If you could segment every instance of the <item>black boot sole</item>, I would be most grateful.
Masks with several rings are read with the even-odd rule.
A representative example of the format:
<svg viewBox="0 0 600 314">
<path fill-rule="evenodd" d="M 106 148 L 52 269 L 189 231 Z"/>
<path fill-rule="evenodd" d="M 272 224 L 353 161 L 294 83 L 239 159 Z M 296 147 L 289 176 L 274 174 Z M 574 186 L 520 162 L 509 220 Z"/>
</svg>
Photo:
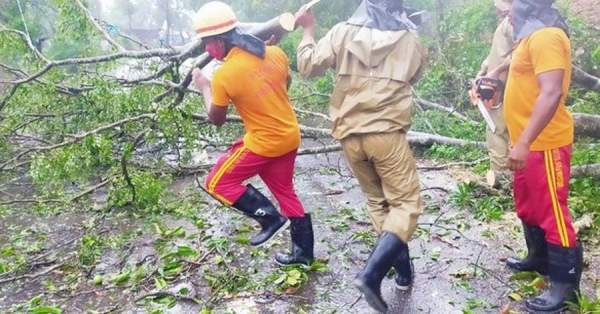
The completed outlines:
<svg viewBox="0 0 600 314">
<path fill-rule="evenodd" d="M 525 308 L 528 313 L 537 314 L 558 314 L 568 310 L 568 306 L 565 306 L 557 310 L 547 311 L 541 310 L 537 310 L 526 307 Z"/>
<path fill-rule="evenodd" d="M 273 259 L 276 265 L 283 267 L 293 265 L 300 264 L 308 266 L 310 266 L 314 260 L 305 262 L 298 261 L 291 263 L 281 263 L 275 258 Z"/>
<path fill-rule="evenodd" d="M 365 297 L 365 299 L 370 306 L 377 311 L 381 313 L 387 313 L 388 308 L 384 301 L 382 300 L 380 296 L 375 293 L 360 279 L 356 278 L 353 282 L 354 286 L 358 288 L 362 292 Z"/>
<path fill-rule="evenodd" d="M 280 233 L 289 227 L 290 223 L 290 219 L 286 219 L 286 222 L 276 231 L 268 238 L 262 242 L 258 244 L 252 245 L 254 244 L 250 244 L 251 247 L 258 248 L 263 246 L 268 242 L 271 240 Z"/>
</svg>

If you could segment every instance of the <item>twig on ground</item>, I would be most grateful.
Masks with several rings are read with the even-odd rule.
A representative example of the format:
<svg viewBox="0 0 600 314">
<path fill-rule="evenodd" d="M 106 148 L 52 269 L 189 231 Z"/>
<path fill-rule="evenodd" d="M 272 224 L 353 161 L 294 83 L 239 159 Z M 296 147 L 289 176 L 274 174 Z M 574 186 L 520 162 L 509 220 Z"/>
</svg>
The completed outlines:
<svg viewBox="0 0 600 314">
<path fill-rule="evenodd" d="M 478 255 L 476 260 L 475 265 L 477 265 L 474 269 L 473 277 L 477 276 L 477 267 L 479 264 L 480 259 L 485 247 L 486 246 L 482 246 L 480 251 Z"/>
<path fill-rule="evenodd" d="M 418 167 L 418 170 L 426 171 L 431 170 L 443 170 L 447 169 L 451 167 L 460 166 L 474 166 L 479 164 L 485 161 L 489 160 L 489 157 L 485 157 L 474 161 L 470 161 L 456 162 L 442 165 L 432 166 L 426 166 Z"/>
<path fill-rule="evenodd" d="M 85 190 L 71 198 L 69 202 L 73 202 L 87 195 L 92 193 L 98 189 L 103 187 L 108 184 L 114 180 L 114 176 L 110 178 L 105 180 L 96 185 L 89 188 L 90 189 Z"/>
<path fill-rule="evenodd" d="M 456 228 L 443 226 L 438 224 L 432 223 L 419 223 L 416 225 L 421 226 L 425 226 L 434 227 L 446 230 L 455 232 L 468 241 L 472 242 L 480 246 L 485 246 L 484 244 L 478 241 L 470 239 L 470 238 L 464 235 L 461 231 Z"/>
<path fill-rule="evenodd" d="M 440 187 L 427 187 L 422 189 L 421 188 L 421 192 L 427 191 L 430 190 L 438 190 L 445 193 L 449 193 L 451 192 L 447 189 Z"/>
<path fill-rule="evenodd" d="M 196 299 L 177 294 L 172 292 L 164 291 L 159 291 L 155 292 L 150 292 L 143 295 L 139 297 L 134 300 L 134 304 L 146 298 L 152 297 L 156 297 L 167 296 L 172 297 L 178 300 L 188 301 L 196 303 L 198 303 Z"/>
<path fill-rule="evenodd" d="M 505 286 L 506 286 L 513 290 L 518 290 L 518 287 L 516 287 L 512 284 L 501 279 L 499 275 L 488 269 L 477 264 L 470 264 L 477 269 L 478 268 L 487 274 L 494 278 Z"/>
<path fill-rule="evenodd" d="M 59 263 L 55 265 L 50 267 L 43 271 L 35 274 L 27 274 L 19 276 L 8 278 L 1 280 L 0 279 L 0 284 L 3 284 L 24 279 L 34 279 L 48 274 L 56 269 L 61 267 L 65 265 L 67 259 L 65 259 Z"/>
</svg>

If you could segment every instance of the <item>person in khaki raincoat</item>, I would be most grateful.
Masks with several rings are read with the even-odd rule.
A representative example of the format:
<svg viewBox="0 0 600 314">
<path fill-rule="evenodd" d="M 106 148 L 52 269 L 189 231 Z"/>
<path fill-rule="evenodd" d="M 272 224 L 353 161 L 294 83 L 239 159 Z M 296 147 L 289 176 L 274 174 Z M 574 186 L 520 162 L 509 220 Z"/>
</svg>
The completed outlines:
<svg viewBox="0 0 600 314">
<path fill-rule="evenodd" d="M 347 21 L 336 25 L 316 44 L 313 38 L 315 23 L 313 14 L 303 6 L 297 14 L 298 24 L 304 28 L 303 39 L 299 45 L 297 56 L 299 72 L 304 78 L 322 75 L 327 69 L 334 68 L 337 75 L 330 103 L 330 115 L 332 122 L 332 136 L 340 142 L 348 163 L 357 179 L 366 198 L 368 211 L 373 225 L 380 237 L 363 270 L 356 278 L 354 283 L 365 295 L 367 302 L 375 309 L 385 313 L 387 306 L 380 293 L 381 280 L 393 266 L 396 271 L 396 284 L 399 289 L 408 289 L 412 282 L 412 270 L 407 243 L 413 234 L 423 209 L 416 164 L 406 136 L 411 124 L 411 112 L 413 107 L 412 86 L 421 76 L 427 61 L 427 54 L 415 30 L 416 26 L 407 17 L 401 1 L 393 0 L 363 0 L 354 15 Z"/>
<path fill-rule="evenodd" d="M 489 54 L 482 64 L 481 69 L 477 75 L 479 77 L 486 76 L 498 78 L 504 83 L 506 83 L 508 72 L 507 64 L 509 63 L 511 54 L 514 46 L 513 35 L 513 29 L 510 23 L 508 14 L 511 7 L 510 0 L 493 0 L 497 13 L 504 17 L 496 29 Z M 509 137 L 507 127 L 503 117 L 502 102 L 502 96 L 499 102 L 493 108 L 488 111 L 496 127 L 495 133 L 491 131 L 490 128 L 486 128 L 486 138 L 488 149 L 488 153 L 490 160 L 490 170 L 497 172 L 508 170 L 507 164 L 509 149 Z"/>
</svg>

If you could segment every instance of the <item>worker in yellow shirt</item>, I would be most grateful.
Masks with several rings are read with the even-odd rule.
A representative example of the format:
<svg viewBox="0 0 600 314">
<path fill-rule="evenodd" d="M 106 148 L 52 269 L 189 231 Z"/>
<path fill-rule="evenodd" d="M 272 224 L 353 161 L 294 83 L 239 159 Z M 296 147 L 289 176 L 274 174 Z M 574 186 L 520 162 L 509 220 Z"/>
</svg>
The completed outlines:
<svg viewBox="0 0 600 314">
<path fill-rule="evenodd" d="M 291 224 L 292 249 L 290 254 L 277 253 L 275 260 L 280 266 L 295 263 L 309 264 L 314 260 L 313 251 L 314 240 L 310 214 L 306 213 L 295 191 L 293 181 L 294 164 L 301 139 L 299 125 L 287 93 L 287 86 L 290 80 L 288 57 L 278 46 L 267 46 L 259 39 L 239 30 L 237 17 L 228 5 L 219 1 L 211 1 L 201 7 L 195 18 L 197 36 L 202 39 L 207 52 L 216 59 L 225 62 L 215 71 L 212 81 L 208 81 L 198 68 L 193 74 L 195 84 L 203 94 L 208 115 L 213 124 L 220 126 L 225 122 L 228 104 L 231 100 L 243 122 L 246 132 L 242 140 L 234 143 L 229 153 L 221 157 L 206 179 L 207 190 L 216 198 L 256 220 L 263 229 L 249 240 L 251 246 L 261 246 Z M 279 203 L 281 214 L 270 200 L 250 184 L 244 186 L 242 182 L 256 175 L 260 176 Z"/>
<path fill-rule="evenodd" d="M 514 171 L 514 195 L 516 211 L 524 226 L 528 253 L 527 257 L 521 260 L 512 258 L 507 259 L 508 266 L 518 270 L 533 270 L 548 274 L 551 284 L 548 290 L 538 296 L 526 301 L 526 308 L 533 313 L 558 313 L 567 307 L 566 301 L 576 301 L 576 294 L 579 290 L 583 259 L 583 247 L 577 240 L 573 226 L 567 201 L 570 176 L 570 164 L 574 134 L 574 122 L 565 105 L 565 101 L 568 95 L 572 72 L 571 47 L 567 26 L 557 10 L 552 7 L 554 0 L 513 0 L 511 16 L 514 38 L 517 43 L 511 60 L 504 100 L 504 115 L 510 138 L 509 168 Z"/>
</svg>

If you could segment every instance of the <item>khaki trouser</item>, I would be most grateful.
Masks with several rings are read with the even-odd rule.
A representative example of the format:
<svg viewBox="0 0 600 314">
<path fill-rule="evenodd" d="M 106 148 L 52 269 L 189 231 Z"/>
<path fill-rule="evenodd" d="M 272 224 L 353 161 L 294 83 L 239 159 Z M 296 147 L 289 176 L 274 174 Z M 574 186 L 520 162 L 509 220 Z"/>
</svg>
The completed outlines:
<svg viewBox="0 0 600 314">
<path fill-rule="evenodd" d="M 349 164 L 360 185 L 361 189 L 367 198 L 367 206 L 371 221 L 377 233 L 384 231 L 393 233 L 403 241 L 407 243 L 415 231 L 418 220 L 423 211 L 423 206 L 420 195 L 420 188 L 416 164 L 405 134 L 400 131 L 396 132 L 352 135 L 340 141 Z"/>
<path fill-rule="evenodd" d="M 509 137 L 507 128 L 503 114 L 503 109 L 502 105 L 497 108 L 488 111 L 496 127 L 496 131 L 494 134 L 487 126 L 486 131 L 486 138 L 488 149 L 488 153 L 490 160 L 490 170 L 497 172 L 503 171 L 508 169 L 507 164 L 509 152 Z"/>
</svg>

